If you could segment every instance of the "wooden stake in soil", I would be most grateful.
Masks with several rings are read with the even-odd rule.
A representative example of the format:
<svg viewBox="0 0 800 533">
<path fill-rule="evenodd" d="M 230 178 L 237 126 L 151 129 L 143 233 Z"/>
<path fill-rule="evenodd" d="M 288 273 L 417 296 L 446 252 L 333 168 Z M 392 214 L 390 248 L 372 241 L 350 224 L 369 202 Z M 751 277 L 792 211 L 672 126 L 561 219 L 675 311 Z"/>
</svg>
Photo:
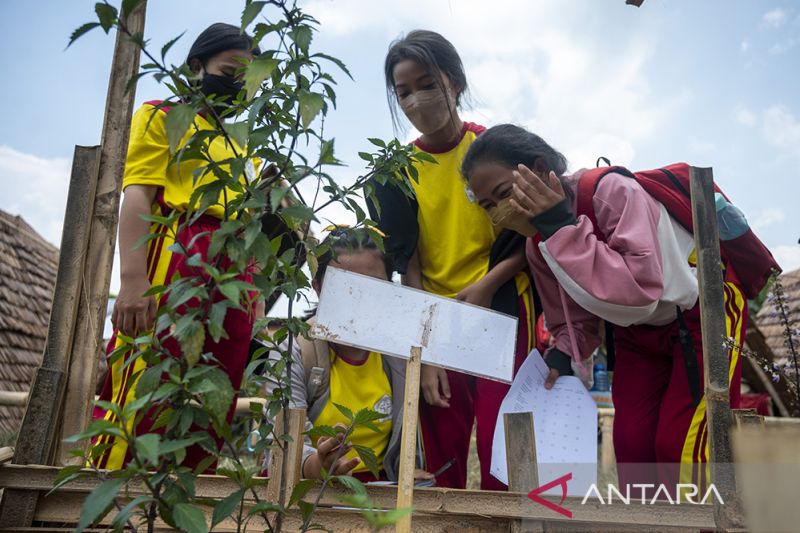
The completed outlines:
<svg viewBox="0 0 800 533">
<path fill-rule="evenodd" d="M 67 357 L 72 343 L 74 325 L 76 320 L 80 286 L 89 235 L 89 220 L 85 213 L 90 212 L 95 190 L 99 147 L 80 147 L 76 146 L 67 201 L 59 262 L 46 343 L 41 364 L 31 385 L 27 408 L 19 431 L 13 460 L 13 464 L 46 464 L 56 430 L 68 361 Z M 10 490 L 4 492 L 0 509 L 0 528 L 29 527 L 32 522 L 38 497 L 38 492 Z"/>
<path fill-rule="evenodd" d="M 504 431 L 505 435 L 507 468 L 509 484 L 508 488 L 510 492 L 520 492 L 526 494 L 539 486 L 533 413 L 529 412 L 521 413 L 504 413 Z M 520 519 L 511 523 L 511 533 L 534 532 L 544 532 L 545 528 L 542 522 Z"/>
<path fill-rule="evenodd" d="M 399 470 L 396 509 L 411 507 L 413 503 L 414 477 L 414 472 L 416 464 L 416 447 L 421 364 L 421 347 L 412 347 L 406 369 L 406 378 L 404 394 L 405 401 L 403 415 Z M 411 514 L 407 514 L 400 519 L 394 528 L 397 533 L 411 533 Z"/>
<path fill-rule="evenodd" d="M 712 169 L 690 167 L 690 178 L 694 239 L 697 254 L 704 370 L 706 412 L 709 442 L 711 480 L 725 503 L 721 504 L 715 499 L 715 522 L 723 530 L 743 526 L 743 519 L 736 495 L 736 483 L 734 474 L 730 432 L 732 420 L 729 397 L 729 363 L 728 350 L 723 344 L 726 337 L 725 309 L 722 268 L 716 213 Z"/>
<path fill-rule="evenodd" d="M 115 248 L 121 190 L 135 94 L 135 84 L 126 92 L 128 82 L 139 70 L 140 49 L 127 37 L 118 31 L 110 76 L 105 111 L 97 181 L 93 204 L 86 213 L 91 213 L 91 228 L 82 279 L 79 308 L 71 349 L 62 420 L 57 448 L 53 452 L 54 464 L 70 462 L 69 450 L 81 444 L 66 445 L 62 440 L 81 431 L 89 424 L 97 377 L 98 355 L 102 350 L 103 332 Z M 132 35 L 144 31 L 146 1 L 126 18 L 126 26 Z"/>
<path fill-rule="evenodd" d="M 283 411 L 279 412 L 275 419 L 274 434 L 278 436 L 288 434 L 292 440 L 281 445 L 286 447 L 286 452 L 282 449 L 277 447 L 273 449 L 269 466 L 268 465 L 269 479 L 267 490 L 267 501 L 276 502 L 286 502 L 294 489 L 301 476 L 301 465 L 303 449 L 303 433 L 306 421 L 306 409 L 289 408 L 288 413 L 288 430 L 284 430 L 283 418 Z M 283 488 L 283 494 L 281 494 L 281 480 L 285 474 L 286 482 Z"/>
</svg>

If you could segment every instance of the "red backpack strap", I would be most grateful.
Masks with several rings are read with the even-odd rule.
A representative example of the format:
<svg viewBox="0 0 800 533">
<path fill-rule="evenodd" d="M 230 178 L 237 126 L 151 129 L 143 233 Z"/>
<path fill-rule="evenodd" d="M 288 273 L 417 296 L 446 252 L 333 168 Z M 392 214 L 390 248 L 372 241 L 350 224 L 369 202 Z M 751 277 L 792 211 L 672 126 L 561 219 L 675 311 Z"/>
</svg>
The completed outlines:
<svg viewBox="0 0 800 533">
<path fill-rule="evenodd" d="M 585 171 L 581 176 L 577 188 L 576 211 L 576 216 L 584 215 L 589 219 L 593 227 L 594 233 L 598 240 L 605 242 L 607 237 L 599 229 L 593 205 L 593 198 L 601 179 L 605 176 L 611 173 L 617 173 L 634 178 L 633 173 L 624 167 L 618 166 L 610 166 L 608 167 L 601 167 Z"/>
<path fill-rule="evenodd" d="M 168 105 L 160 105 L 165 101 L 163 100 L 150 100 L 152 101 L 148 101 L 144 102 L 144 104 L 151 105 L 166 113 L 169 112 L 172 106 Z"/>
</svg>

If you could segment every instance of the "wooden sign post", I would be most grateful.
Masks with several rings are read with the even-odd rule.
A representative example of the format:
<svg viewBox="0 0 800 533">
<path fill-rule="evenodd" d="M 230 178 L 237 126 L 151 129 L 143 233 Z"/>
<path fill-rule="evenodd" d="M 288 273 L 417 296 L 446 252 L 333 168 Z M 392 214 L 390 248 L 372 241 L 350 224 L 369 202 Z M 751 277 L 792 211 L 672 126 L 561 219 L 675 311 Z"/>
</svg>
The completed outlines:
<svg viewBox="0 0 800 533">
<path fill-rule="evenodd" d="M 310 336 L 335 343 L 354 346 L 383 354 L 407 359 L 403 420 L 396 508 L 406 508 L 413 504 L 414 477 L 421 363 L 431 364 L 505 382 L 512 381 L 517 325 L 517 319 L 503 314 L 385 281 L 329 267 L 326 274 L 314 325 L 310 329 Z M 396 526 L 396 532 L 411 532 L 411 517 L 409 513 Z"/>
</svg>

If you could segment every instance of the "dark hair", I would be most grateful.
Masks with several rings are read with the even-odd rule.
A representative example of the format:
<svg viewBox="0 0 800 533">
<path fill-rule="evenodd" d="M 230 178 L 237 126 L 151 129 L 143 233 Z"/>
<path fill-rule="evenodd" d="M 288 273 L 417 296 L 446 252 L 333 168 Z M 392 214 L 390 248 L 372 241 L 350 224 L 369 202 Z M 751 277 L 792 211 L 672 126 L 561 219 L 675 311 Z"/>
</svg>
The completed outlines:
<svg viewBox="0 0 800 533">
<path fill-rule="evenodd" d="M 483 162 L 496 162 L 515 169 L 518 164 L 523 164 L 532 169 L 537 159 L 543 159 L 547 165 L 548 169 L 553 171 L 559 178 L 567 171 L 567 161 L 563 154 L 552 147 L 539 136 L 521 127 L 511 124 L 502 124 L 490 128 L 477 137 L 468 150 L 462 162 L 461 169 L 462 174 L 468 182 L 476 166 Z"/>
<path fill-rule="evenodd" d="M 366 250 L 371 250 L 376 252 L 380 257 L 384 264 L 388 280 L 391 280 L 393 272 L 392 263 L 386 254 L 382 252 L 375 241 L 365 229 L 356 229 L 340 227 L 331 231 L 327 237 L 323 240 L 322 245 L 328 244 L 329 249 L 318 257 L 318 265 L 317 272 L 314 279 L 318 284 L 322 283 L 327 268 L 332 261 L 336 260 L 337 256 L 342 253 L 351 253 L 355 251 Z"/>
<path fill-rule="evenodd" d="M 388 100 L 394 128 L 397 130 L 399 125 L 398 104 L 395 88 L 393 72 L 396 65 L 402 61 L 407 60 L 414 61 L 423 67 L 431 74 L 444 73 L 458 92 L 456 96 L 456 105 L 460 108 L 462 100 L 468 89 L 468 85 L 462 61 L 458 53 L 452 43 L 438 33 L 426 30 L 415 30 L 392 42 L 387 53 L 384 65 L 385 80 Z M 437 76 L 437 83 L 442 84 Z"/>
<path fill-rule="evenodd" d="M 211 25 L 198 35 L 191 47 L 186 59 L 186 64 L 191 66 L 192 59 L 198 59 L 204 68 L 209 59 L 218 53 L 229 50 L 250 50 L 255 55 L 260 55 L 260 48 L 253 43 L 253 38 L 248 34 L 243 32 L 239 26 L 218 22 Z"/>
</svg>

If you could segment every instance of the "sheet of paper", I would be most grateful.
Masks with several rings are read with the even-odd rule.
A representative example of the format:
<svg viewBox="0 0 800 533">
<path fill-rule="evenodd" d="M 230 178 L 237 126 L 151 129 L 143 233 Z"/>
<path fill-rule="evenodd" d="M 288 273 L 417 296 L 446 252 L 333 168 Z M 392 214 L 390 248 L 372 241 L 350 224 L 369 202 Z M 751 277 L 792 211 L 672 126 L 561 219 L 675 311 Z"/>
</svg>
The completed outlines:
<svg viewBox="0 0 800 533">
<path fill-rule="evenodd" d="M 503 413 L 533 412 L 539 482 L 540 486 L 570 473 L 573 477 L 567 484 L 569 496 L 584 496 L 592 483 L 596 483 L 597 471 L 597 408 L 589 393 L 579 379 L 573 376 L 561 376 L 550 391 L 544 389 L 544 382 L 550 370 L 537 350 L 533 350 L 521 367 L 501 405 L 494 434 L 490 474 L 507 485 L 508 480 Z M 561 495 L 561 488 L 557 486 L 544 494 Z"/>
<path fill-rule="evenodd" d="M 378 279 L 329 267 L 323 283 L 315 323 L 310 332 L 311 337 L 376 351 L 384 354 L 408 359 L 412 345 L 421 347 L 421 362 L 509 383 L 512 379 L 517 330 L 517 319 L 508 315 Z"/>
</svg>

